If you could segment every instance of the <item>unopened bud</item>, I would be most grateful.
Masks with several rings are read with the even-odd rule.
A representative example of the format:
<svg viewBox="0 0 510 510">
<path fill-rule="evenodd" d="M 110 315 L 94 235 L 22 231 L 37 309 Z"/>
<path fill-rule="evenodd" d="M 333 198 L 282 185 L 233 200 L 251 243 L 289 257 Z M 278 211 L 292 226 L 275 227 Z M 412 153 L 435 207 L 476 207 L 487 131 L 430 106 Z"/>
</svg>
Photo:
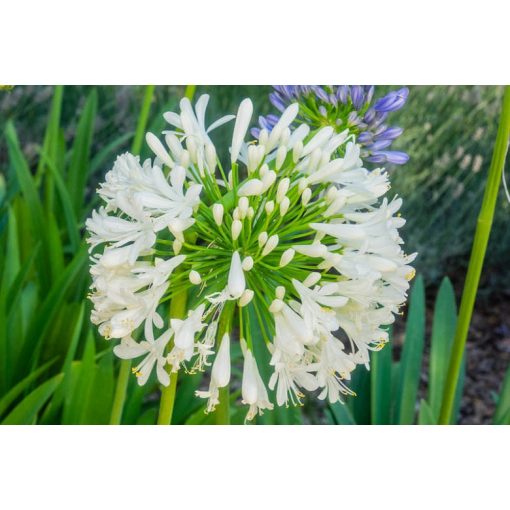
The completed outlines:
<svg viewBox="0 0 510 510">
<path fill-rule="evenodd" d="M 223 220 L 224 208 L 222 204 L 217 203 L 213 205 L 212 210 L 215 223 L 219 226 L 221 226 Z"/>
<path fill-rule="evenodd" d="M 200 284 L 202 280 L 200 275 L 197 271 L 193 270 L 189 272 L 189 278 L 190 282 L 194 285 L 198 285 Z"/>
<path fill-rule="evenodd" d="M 279 238 L 277 234 L 273 234 L 275 235 L 270 236 L 265 245 L 262 252 L 262 256 L 264 256 L 268 255 L 271 251 L 275 249 L 279 242 Z"/>
<path fill-rule="evenodd" d="M 237 240 L 240 234 L 242 229 L 242 225 L 241 221 L 237 220 L 234 220 L 232 224 L 232 236 L 233 240 Z"/>
<path fill-rule="evenodd" d="M 279 263 L 279 267 L 283 267 L 289 264 L 292 260 L 295 254 L 295 250 L 291 248 L 288 248 L 282 255 Z"/>
</svg>

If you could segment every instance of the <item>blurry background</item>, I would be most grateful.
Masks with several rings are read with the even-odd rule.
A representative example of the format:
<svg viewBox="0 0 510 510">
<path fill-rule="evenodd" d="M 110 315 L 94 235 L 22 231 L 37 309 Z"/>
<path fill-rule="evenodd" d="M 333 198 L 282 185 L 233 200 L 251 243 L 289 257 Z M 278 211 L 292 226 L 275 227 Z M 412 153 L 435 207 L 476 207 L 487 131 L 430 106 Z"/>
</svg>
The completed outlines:
<svg viewBox="0 0 510 510">
<path fill-rule="evenodd" d="M 404 198 L 402 214 L 408 220 L 403 232 L 407 252 L 419 251 L 415 267 L 425 280 L 429 309 L 442 277 L 449 276 L 459 299 L 496 133 L 502 94 L 502 87 L 464 86 L 411 86 L 407 105 L 390 116 L 389 123 L 404 128 L 404 133 L 392 147 L 408 152 L 411 160 L 404 166 L 391 168 L 393 191 Z M 510 244 L 510 230 L 508 226 L 509 204 L 501 191 L 468 345 L 466 382 L 461 407 L 461 423 L 488 423 L 494 409 L 494 402 L 510 359 L 510 272 L 507 267 Z M 93 191 L 113 162 L 116 155 L 130 148 L 144 93 L 143 87 L 131 86 L 72 87 L 64 88 L 60 116 L 62 152 L 55 156 L 62 168 L 78 167 L 77 156 L 63 148 L 72 147 L 77 131 L 88 131 L 90 139 L 73 153 L 83 152 L 85 179 L 76 202 L 75 219 L 79 233 L 95 197 Z M 3 135 L 9 121 L 15 128 L 20 148 L 32 173 L 42 170 L 38 155 L 47 131 L 54 88 L 47 86 L 19 86 L 9 91 L 0 91 L 0 236 L 5 247 L 8 243 L 9 201 L 17 192 L 19 177 L 14 178 L 12 139 L 9 154 L 7 137 Z M 273 111 L 267 97 L 271 90 L 270 86 L 198 86 L 195 97 L 202 93 L 211 94 L 208 118 L 235 112 L 240 99 L 248 96 L 252 98 L 257 116 Z M 150 112 L 148 130 L 158 133 L 165 127 L 161 112 L 176 109 L 185 87 L 158 85 Z M 84 258 L 79 265 L 80 270 L 71 290 L 65 290 L 67 313 L 87 322 L 89 309 L 79 310 L 67 292 L 75 292 L 75 296 L 82 296 L 87 284 L 86 263 Z M 52 336 L 54 352 L 75 363 L 68 350 L 69 335 L 62 332 L 61 350 L 57 346 L 61 317 L 53 320 L 54 328 L 41 334 Z M 77 252 L 69 239 L 63 239 L 60 257 L 65 263 L 49 272 L 48 290 L 52 289 L 51 283 Z M 98 362 L 97 385 L 102 375 L 113 371 L 109 353 L 101 358 L 92 345 L 90 358 Z M 78 349 L 84 363 L 90 332 L 77 332 Z M 18 366 L 18 371 L 4 378 L 6 389 L 31 371 Z M 30 307 L 37 310 L 46 303 L 34 297 L 22 299 L 28 317 Z M 31 331 L 21 318 L 9 333 L 25 336 Z M 26 259 L 31 249 L 30 240 L 19 239 L 20 260 Z M 19 204 L 11 203 L 11 209 L 18 209 L 17 226 L 29 223 Z M 61 207 L 62 216 L 56 214 L 55 229 L 64 224 L 65 207 Z M 396 357 L 401 339 L 401 327 L 395 326 Z M 229 130 L 218 130 L 213 138 L 221 144 L 221 136 L 228 137 Z M 421 383 L 426 384 L 427 343 Z M 376 97 L 395 87 L 382 86 L 376 89 Z M 134 417 L 140 410 L 145 396 L 139 394 L 139 408 L 131 410 Z M 1 265 L 7 264 L 6 253 L 1 253 Z M 80 411 L 67 407 L 68 417 Z M 20 347 L 20 356 L 29 351 L 26 345 Z M 84 125 L 84 112 L 88 114 L 89 126 Z M 149 155 L 144 145 L 141 156 Z M 50 354 L 41 360 L 51 362 Z M 47 422 L 55 421 L 50 412 Z"/>
</svg>

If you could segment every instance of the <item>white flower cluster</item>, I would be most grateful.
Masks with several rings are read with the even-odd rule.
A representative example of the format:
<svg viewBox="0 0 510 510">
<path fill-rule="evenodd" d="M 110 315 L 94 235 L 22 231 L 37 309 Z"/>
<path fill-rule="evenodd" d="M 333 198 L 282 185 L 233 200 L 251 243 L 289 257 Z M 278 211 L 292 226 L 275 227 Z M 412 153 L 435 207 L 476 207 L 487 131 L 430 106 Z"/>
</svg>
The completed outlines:
<svg viewBox="0 0 510 510">
<path fill-rule="evenodd" d="M 398 230 L 405 222 L 398 214 L 402 200 L 383 198 L 389 188 L 388 175 L 383 169 L 365 170 L 355 138 L 346 131 L 337 135 L 330 126 L 311 133 L 306 124 L 290 130 L 300 107 L 291 104 L 271 131 L 261 130 L 258 141 L 244 142 L 254 109 L 249 99 L 242 101 L 235 119 L 230 154 L 222 151 L 220 159 L 208 133 L 234 116 L 223 117 L 206 129 L 204 117 L 209 96 L 203 95 L 193 108 L 187 98 L 181 101 L 179 113 L 167 112 L 165 118 L 173 128 L 164 132 L 164 143 L 150 132 L 145 139 L 157 158 L 140 163 L 139 158 L 128 153 L 120 156 L 98 191 L 106 204 L 87 221 L 92 254 L 92 319 L 104 337 L 121 339 L 114 351 L 119 358 L 145 357 L 135 369 L 140 385 L 146 382 L 155 364 L 158 379 L 164 386 L 169 383 L 169 371 L 211 369 L 209 388 L 196 394 L 208 400 L 206 411 L 213 411 L 231 376 L 230 344 L 232 335 L 238 330 L 244 358 L 242 402 L 249 406 L 247 420 L 273 407 L 254 355 L 254 343 L 265 342 L 269 350 L 272 375 L 268 382 L 278 405 L 300 404 L 303 389 L 318 392 L 318 398 L 335 402 L 351 392 L 345 382 L 357 365 L 369 365 L 369 351 L 380 349 L 389 340 L 385 329 L 404 302 L 414 270 L 409 266 L 415 255 L 405 256 Z M 187 299 L 187 316 L 165 318 L 161 304 L 173 299 Z M 252 325 L 257 320 L 262 337 L 254 337 Z M 143 324 L 143 341 L 132 339 Z M 157 340 L 154 336 L 154 328 L 164 331 Z M 228 173 L 221 166 L 228 157 Z M 94 248 L 104 246 L 101 253 Z"/>
</svg>

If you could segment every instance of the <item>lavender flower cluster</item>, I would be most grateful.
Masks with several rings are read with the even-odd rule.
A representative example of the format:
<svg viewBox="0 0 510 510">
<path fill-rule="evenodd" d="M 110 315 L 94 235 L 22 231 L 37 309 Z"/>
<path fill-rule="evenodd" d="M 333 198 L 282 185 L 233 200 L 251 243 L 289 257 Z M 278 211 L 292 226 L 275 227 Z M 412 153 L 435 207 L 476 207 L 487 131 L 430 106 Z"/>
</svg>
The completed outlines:
<svg viewBox="0 0 510 510">
<path fill-rule="evenodd" d="M 394 140 L 402 134 L 403 130 L 399 127 L 386 125 L 386 121 L 389 113 L 399 110 L 406 102 L 409 91 L 406 87 L 390 92 L 373 103 L 375 86 L 347 85 L 333 86 L 293 85 L 285 86 L 274 86 L 274 91 L 269 96 L 272 104 L 282 113 L 291 102 L 299 102 L 301 120 L 317 128 L 331 125 L 339 132 L 347 129 L 356 136 L 356 140 L 361 146 L 363 158 L 367 161 L 378 164 L 382 163 L 405 164 L 409 158 L 406 153 L 389 149 Z M 265 117 L 259 117 L 259 128 L 252 128 L 252 133 L 257 139 L 261 128 L 271 131 L 279 119 L 278 115 L 271 114 Z"/>
</svg>

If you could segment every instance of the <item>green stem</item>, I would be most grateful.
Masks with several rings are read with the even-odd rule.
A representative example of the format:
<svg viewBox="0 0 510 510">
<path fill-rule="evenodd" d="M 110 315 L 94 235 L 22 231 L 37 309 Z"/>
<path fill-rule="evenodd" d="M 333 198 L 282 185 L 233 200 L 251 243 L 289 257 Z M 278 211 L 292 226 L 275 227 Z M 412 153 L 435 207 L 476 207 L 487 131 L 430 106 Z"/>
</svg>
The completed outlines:
<svg viewBox="0 0 510 510">
<path fill-rule="evenodd" d="M 110 419 L 110 425 L 117 425 L 121 424 L 122 414 L 126 396 L 130 373 L 131 373 L 131 360 L 121 360 L 120 365 L 120 369 L 116 387 L 115 394 Z"/>
<path fill-rule="evenodd" d="M 461 301 L 459 315 L 452 350 L 439 420 L 439 424 L 447 424 L 451 422 L 456 389 L 466 342 L 484 259 L 492 225 L 498 192 L 502 176 L 510 135 L 510 86 L 505 86 L 502 110 L 492 159 L 488 175 L 483 201 L 477 223 L 469 264 Z"/>
<path fill-rule="evenodd" d="M 167 365 L 170 377 L 170 384 L 162 389 L 157 425 L 170 425 L 172 418 L 177 384 L 178 372 L 171 372 L 171 366 Z M 174 296 L 170 303 L 170 318 L 185 318 L 187 307 L 187 291 L 183 290 L 182 292 Z"/>
<path fill-rule="evenodd" d="M 230 397 L 229 384 L 228 386 L 219 389 L 219 403 L 216 408 L 215 415 L 215 423 L 218 425 L 230 425 Z M 225 333 L 232 333 L 233 318 L 235 310 L 235 306 L 234 302 L 230 301 L 225 304 L 225 305 L 218 324 L 217 341 L 218 348 L 221 343 L 221 339 Z"/>
<path fill-rule="evenodd" d="M 196 90 L 196 85 L 187 85 L 185 89 L 185 97 L 192 101 Z"/>
<path fill-rule="evenodd" d="M 146 85 L 144 96 L 135 134 L 132 145 L 131 150 L 132 154 L 139 154 L 141 149 L 147 125 L 150 108 L 153 99 L 155 87 L 154 85 Z"/>
</svg>

